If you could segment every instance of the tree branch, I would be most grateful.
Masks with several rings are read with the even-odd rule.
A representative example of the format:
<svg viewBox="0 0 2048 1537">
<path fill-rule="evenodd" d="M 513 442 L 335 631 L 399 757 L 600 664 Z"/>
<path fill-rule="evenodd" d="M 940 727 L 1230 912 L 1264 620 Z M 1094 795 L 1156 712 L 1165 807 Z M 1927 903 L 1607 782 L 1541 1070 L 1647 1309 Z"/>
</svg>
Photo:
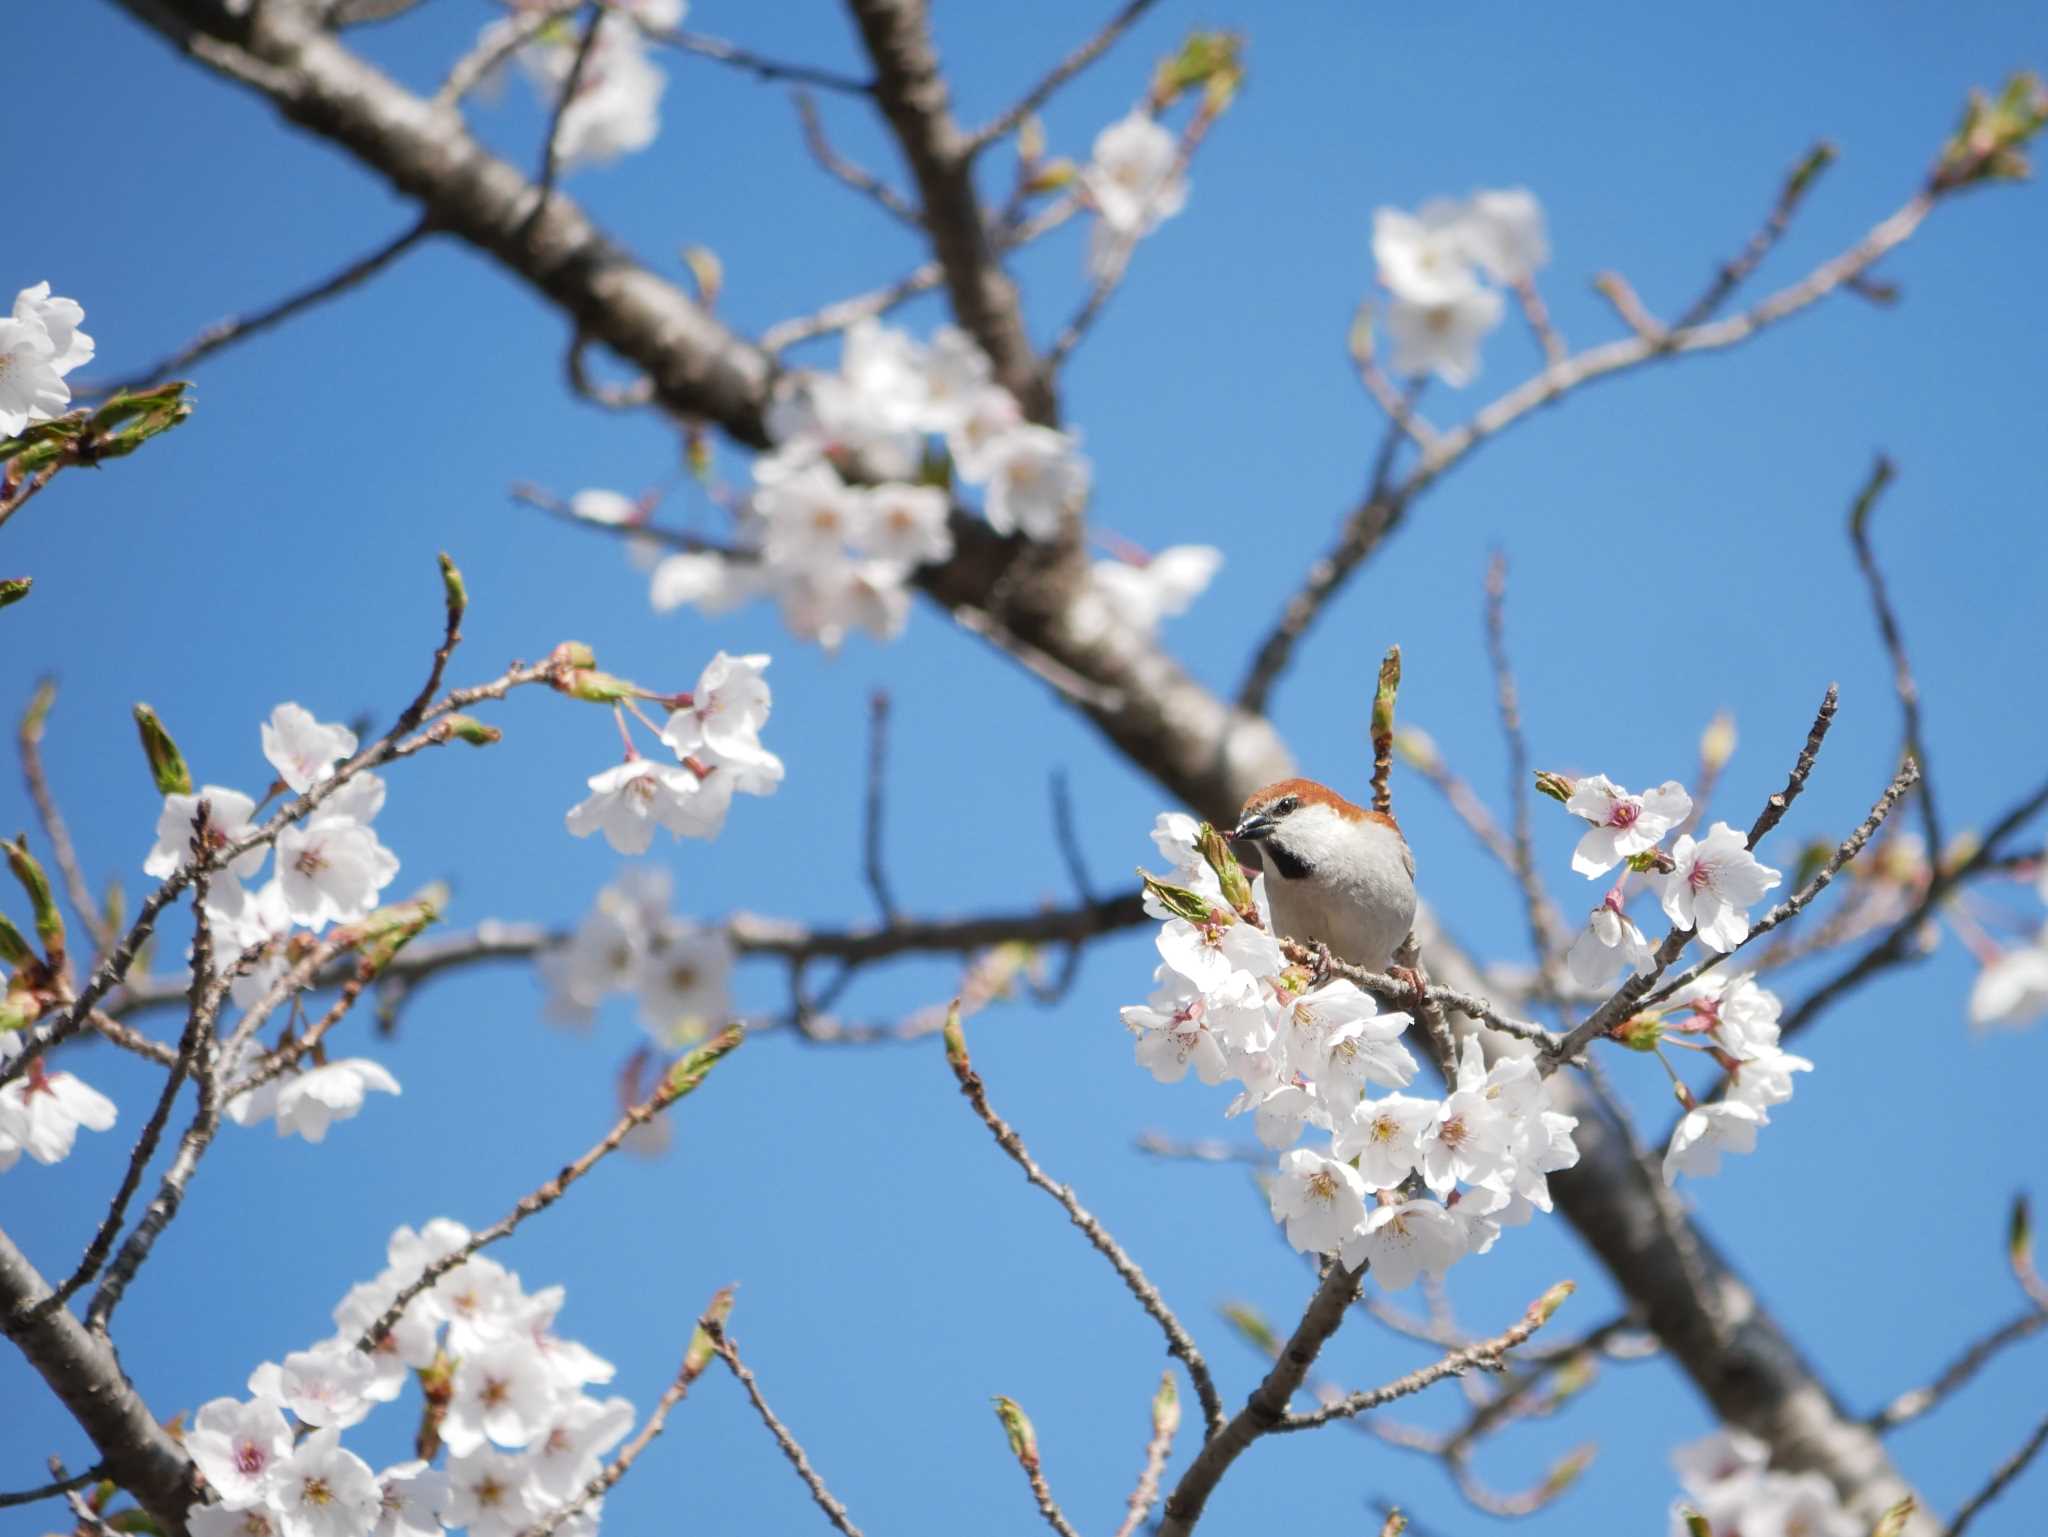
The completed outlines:
<svg viewBox="0 0 2048 1537">
<path fill-rule="evenodd" d="M 721 1322 L 707 1314 L 700 1324 L 710 1338 L 713 1349 L 740 1383 L 758 1414 L 828 1520 L 846 1537 L 862 1537 L 861 1530 L 851 1522 L 845 1506 L 835 1498 L 812 1467 L 803 1448 L 767 1404 L 751 1371 L 743 1364 L 733 1343 L 724 1331 Z"/>
</svg>

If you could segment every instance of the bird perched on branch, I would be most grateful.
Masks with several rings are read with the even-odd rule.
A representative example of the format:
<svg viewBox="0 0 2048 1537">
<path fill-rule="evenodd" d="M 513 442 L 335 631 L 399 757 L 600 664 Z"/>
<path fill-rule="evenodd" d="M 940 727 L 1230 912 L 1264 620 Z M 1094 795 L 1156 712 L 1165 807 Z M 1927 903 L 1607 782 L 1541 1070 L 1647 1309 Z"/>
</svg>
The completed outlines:
<svg viewBox="0 0 2048 1537">
<path fill-rule="evenodd" d="M 1268 874 L 1267 893 L 1275 928 L 1280 936 L 1327 947 L 1334 957 L 1375 973 L 1391 971 L 1394 953 L 1410 932 L 1416 908 L 1413 856 L 1392 815 L 1362 808 L 1313 780 L 1294 778 L 1268 785 L 1248 797 L 1232 837 L 1258 846 Z"/>
</svg>

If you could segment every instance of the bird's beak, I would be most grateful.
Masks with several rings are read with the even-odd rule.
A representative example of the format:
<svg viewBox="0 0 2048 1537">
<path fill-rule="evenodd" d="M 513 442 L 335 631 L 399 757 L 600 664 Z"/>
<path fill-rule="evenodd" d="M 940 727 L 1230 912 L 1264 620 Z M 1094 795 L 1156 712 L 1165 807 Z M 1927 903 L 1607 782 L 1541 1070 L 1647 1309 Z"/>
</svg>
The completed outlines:
<svg viewBox="0 0 2048 1537">
<path fill-rule="evenodd" d="M 1269 835 L 1276 825 L 1272 818 L 1261 812 L 1253 812 L 1245 815 L 1231 834 L 1233 839 L 1245 841 L 1258 841 Z"/>
</svg>

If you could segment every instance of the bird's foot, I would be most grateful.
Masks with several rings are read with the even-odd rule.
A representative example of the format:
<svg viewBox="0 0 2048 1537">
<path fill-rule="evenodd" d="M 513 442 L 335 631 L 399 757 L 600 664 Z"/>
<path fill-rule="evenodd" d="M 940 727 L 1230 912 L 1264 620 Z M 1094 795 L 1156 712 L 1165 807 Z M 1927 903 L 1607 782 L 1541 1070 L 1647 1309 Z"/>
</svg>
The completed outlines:
<svg viewBox="0 0 2048 1537">
<path fill-rule="evenodd" d="M 1389 965 L 1388 974 L 1412 992 L 1414 1004 L 1419 1007 L 1427 1001 L 1428 985 L 1419 969 L 1401 965 Z"/>
<path fill-rule="evenodd" d="M 1327 943 L 1321 940 L 1316 940 L 1313 945 L 1314 957 L 1311 979 L 1311 987 L 1320 987 L 1330 979 L 1334 966 L 1334 957 Z"/>
</svg>

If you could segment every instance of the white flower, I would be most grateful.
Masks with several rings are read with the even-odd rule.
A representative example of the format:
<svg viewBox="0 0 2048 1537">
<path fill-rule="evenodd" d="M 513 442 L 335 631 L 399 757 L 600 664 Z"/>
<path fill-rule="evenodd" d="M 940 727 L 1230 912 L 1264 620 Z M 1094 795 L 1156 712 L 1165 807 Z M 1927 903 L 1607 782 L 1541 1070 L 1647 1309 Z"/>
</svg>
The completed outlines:
<svg viewBox="0 0 2048 1537">
<path fill-rule="evenodd" d="M 1162 619 L 1183 613 L 1210 583 L 1223 561 L 1222 551 L 1207 545 L 1169 546 L 1143 561 L 1119 560 L 1098 561 L 1091 567 L 1090 582 L 1120 624 L 1142 635 L 1154 635 Z"/>
<path fill-rule="evenodd" d="M 1333 1152 L 1340 1160 L 1354 1160 L 1364 1182 L 1372 1189 L 1393 1189 L 1422 1164 L 1421 1138 L 1438 1111 L 1437 1101 L 1392 1093 L 1376 1101 L 1359 1101 L 1336 1127 Z"/>
<path fill-rule="evenodd" d="M 759 562 L 729 559 L 714 552 L 681 552 L 661 558 L 650 573 L 650 602 L 656 612 L 667 612 L 689 603 L 711 617 L 734 610 L 764 591 L 764 572 Z"/>
<path fill-rule="evenodd" d="M 953 552 L 954 542 L 948 525 L 949 503 L 944 493 L 934 486 L 889 482 L 860 492 L 852 542 L 862 553 L 910 567 L 946 560 Z"/>
<path fill-rule="evenodd" d="M 764 797 L 774 793 L 783 776 L 781 761 L 768 754 L 771 765 L 745 768 L 728 765 L 702 769 L 694 758 L 690 760 L 691 771 L 701 774 L 698 793 L 681 806 L 679 834 L 713 841 L 721 834 L 735 791 Z"/>
<path fill-rule="evenodd" d="M 61 376 L 91 361 L 95 354 L 95 342 L 79 329 L 84 317 L 84 309 L 73 299 L 52 296 L 49 282 L 43 281 L 18 292 L 13 308 L 13 320 L 39 325 L 49 340 L 52 352 L 49 365 Z"/>
<path fill-rule="evenodd" d="M 1674 1132 L 1662 1165 L 1665 1184 L 1672 1185 L 1679 1173 L 1702 1176 L 1717 1174 L 1723 1152 L 1748 1153 L 1754 1150 L 1758 1128 L 1766 1122 L 1764 1111 L 1742 1100 L 1729 1099 L 1697 1107 L 1686 1114 Z"/>
<path fill-rule="evenodd" d="M 749 501 L 749 512 L 759 532 L 764 558 L 774 565 L 796 565 L 841 559 L 861 513 L 861 497 L 828 461 L 816 460 L 780 478 L 759 484 Z"/>
<path fill-rule="evenodd" d="M 488 1257 L 474 1255 L 440 1276 L 432 1286 L 432 1295 L 449 1322 L 449 1350 L 458 1357 L 476 1351 L 518 1330 L 528 1301 L 516 1276 Z"/>
<path fill-rule="evenodd" d="M 1287 1043 L 1288 1059 L 1294 1070 L 1318 1086 L 1336 1103 L 1346 1095 L 1354 1099 L 1367 1082 L 1398 1088 L 1406 1087 L 1413 1079 L 1418 1065 L 1397 1039 L 1411 1021 L 1407 1013 L 1380 1013 L 1377 1002 L 1350 980 L 1339 978 L 1294 998 L 1287 1006 L 1282 1037 Z"/>
<path fill-rule="evenodd" d="M 1769 1460 L 1769 1446 L 1759 1438 L 1741 1429 L 1725 1428 L 1673 1451 L 1672 1461 L 1678 1472 L 1681 1485 L 1690 1493 L 1703 1496 L 1710 1489 L 1765 1470 Z"/>
<path fill-rule="evenodd" d="M 609 1382 L 617 1372 L 615 1366 L 578 1342 L 553 1334 L 553 1323 L 567 1294 L 562 1286 L 553 1286 L 531 1296 L 516 1309 L 511 1325 L 512 1333 L 526 1340 L 541 1360 L 558 1390 L 572 1395 L 588 1384 Z"/>
<path fill-rule="evenodd" d="M 699 823 L 692 804 L 700 792 L 700 780 L 692 770 L 637 757 L 588 778 L 592 794 L 566 814 L 567 831 L 580 838 L 601 831 L 609 845 L 620 854 L 637 855 L 648 851 L 656 825 L 665 827 L 678 836 L 694 834 Z"/>
<path fill-rule="evenodd" d="M 1374 210 L 1372 248 L 1381 281 L 1397 301 L 1412 306 L 1445 306 L 1469 298 L 1480 289 L 1472 269 L 1463 208 L 1450 200 L 1433 200 L 1413 215 L 1387 206 Z"/>
<path fill-rule="evenodd" d="M 599 1470 L 601 1457 L 623 1437 L 634 1421 L 631 1401 L 617 1396 L 601 1402 L 581 1395 L 558 1414 L 534 1448 L 530 1461 L 534 1478 L 541 1492 L 554 1502 L 565 1501 L 580 1491 Z"/>
<path fill-rule="evenodd" d="M 851 630 L 862 630 L 883 641 L 894 639 L 908 619 L 909 597 L 903 586 L 909 571 L 899 563 L 879 560 L 856 561 L 835 557 L 780 572 L 776 596 L 785 622 L 798 637 L 815 641 L 829 651 L 837 649 Z"/>
<path fill-rule="evenodd" d="M 632 526 L 644 520 L 647 511 L 639 500 L 611 490 L 592 488 L 575 493 L 568 502 L 571 515 L 582 521 L 608 526 Z"/>
<path fill-rule="evenodd" d="M 145 874 L 165 879 L 190 862 L 195 818 L 202 801 L 207 805 L 207 818 L 202 841 L 211 852 L 221 850 L 250 831 L 256 803 L 241 792 L 214 785 L 205 785 L 195 794 L 174 793 L 166 795 L 156 830 L 157 841 L 142 866 Z M 267 853 L 260 845 L 237 856 L 227 865 L 225 873 L 235 881 L 250 880 L 260 871 Z"/>
<path fill-rule="evenodd" d="M 114 1125 L 117 1113 L 114 1103 L 67 1071 L 49 1072 L 40 1057 L 30 1062 L 23 1075 L 0 1088 L 0 1173 L 10 1169 L 25 1150 L 33 1160 L 48 1166 L 70 1155 L 79 1126 L 103 1132 Z"/>
<path fill-rule="evenodd" d="M 1009 434 L 1024 424 L 1020 406 L 1007 390 L 993 385 L 972 392 L 959 414 L 959 420 L 946 429 L 948 448 L 961 479 L 969 484 L 984 484 L 995 470 L 1001 448 Z"/>
<path fill-rule="evenodd" d="M 1227 985 L 1233 973 L 1245 972 L 1257 978 L 1275 975 L 1282 969 L 1283 959 L 1278 943 L 1271 934 L 1249 924 L 1225 918 L 1199 925 L 1177 918 L 1165 923 L 1155 941 L 1159 954 L 1168 966 L 1202 992 L 1213 992 Z"/>
<path fill-rule="evenodd" d="M 1124 1024 L 1138 1036 L 1135 1052 L 1137 1062 L 1162 1083 L 1180 1082 L 1191 1064 L 1202 1082 L 1213 1085 L 1225 1081 L 1228 1075 L 1228 1063 L 1218 1037 L 1208 1028 L 1206 1000 L 1200 993 L 1173 998 L 1156 995 L 1149 1005 L 1125 1007 L 1119 1011 Z"/>
<path fill-rule="evenodd" d="M 1249 1109 L 1255 1112 L 1254 1126 L 1258 1138 L 1266 1147 L 1278 1151 L 1292 1147 L 1300 1138 L 1304 1126 L 1311 1124 L 1327 1129 L 1331 1122 L 1330 1110 L 1312 1085 L 1292 1082 L 1283 1082 L 1245 1091 L 1226 1110 L 1226 1116 L 1235 1116 Z"/>
<path fill-rule="evenodd" d="M 441 1519 L 450 1527 L 466 1527 L 471 1537 L 512 1537 L 523 1530 L 542 1512 L 528 1459 L 483 1446 L 468 1454 L 452 1458 L 448 1468 L 450 1491 Z"/>
<path fill-rule="evenodd" d="M 22 432 L 30 422 L 52 419 L 68 406 L 72 395 L 62 376 L 92 353 L 91 339 L 73 329 L 84 312 L 71 300 L 49 300 L 47 283 L 20 292 L 11 316 L 0 320 L 0 437 L 11 437 Z M 84 357 L 73 357 L 82 346 Z"/>
<path fill-rule="evenodd" d="M 1361 1230 L 1344 1243 L 1340 1259 L 1349 1268 L 1369 1261 L 1372 1275 L 1383 1291 L 1405 1290 L 1421 1274 L 1440 1276 L 1469 1250 L 1470 1241 L 1465 1225 L 1435 1200 L 1420 1198 L 1377 1207 L 1371 1212 Z"/>
<path fill-rule="evenodd" d="M 1770 1046 L 1756 1048 L 1751 1056 L 1736 1063 L 1732 1071 L 1732 1084 L 1728 1091 L 1729 1097 L 1767 1112 L 1769 1107 L 1789 1101 L 1793 1093 L 1792 1073 L 1811 1071 L 1815 1065 L 1809 1060 Z"/>
<path fill-rule="evenodd" d="M 763 653 L 731 657 L 721 649 L 704 668 L 687 705 L 672 712 L 660 736 L 680 758 L 695 754 L 710 765 L 725 765 L 771 773 L 780 778 L 781 760 L 763 748 L 758 735 L 771 713 L 771 692 L 763 676 L 771 658 Z"/>
<path fill-rule="evenodd" d="M 1269 1197 L 1274 1219 L 1284 1221 L 1288 1242 L 1299 1252 L 1334 1254 L 1366 1221 L 1364 1181 L 1350 1165 L 1306 1149 L 1294 1149 L 1281 1156 L 1278 1177 L 1270 1184 Z"/>
<path fill-rule="evenodd" d="M 1509 1155 L 1509 1107 L 1492 1085 L 1479 1042 L 1468 1038 L 1459 1065 L 1455 1090 L 1442 1101 L 1434 1118 L 1421 1137 L 1423 1178 L 1438 1195 L 1448 1194 L 1459 1181 L 1473 1185 L 1499 1172 Z"/>
<path fill-rule="evenodd" d="M 1526 188 L 1479 191 L 1472 196 L 1460 222 L 1460 238 L 1471 257 L 1497 282 L 1512 284 L 1527 280 L 1550 259 L 1541 204 Z"/>
<path fill-rule="evenodd" d="M 856 459 L 869 479 L 914 481 L 922 458 L 923 436 L 915 427 L 891 427 L 876 416 L 873 402 L 840 374 L 801 373 L 779 379 L 763 418 L 776 450 L 755 460 L 754 475 L 757 486 L 777 484 L 827 457 Z"/>
<path fill-rule="evenodd" d="M 1688 834 L 1679 835 L 1670 851 L 1677 867 L 1670 875 L 1654 876 L 1666 915 L 1680 928 L 1695 927 L 1702 943 L 1725 954 L 1744 942 L 1749 932 L 1747 908 L 1781 882 L 1781 872 L 1759 863 L 1749 851 L 1744 836 L 1725 822 L 1716 822 L 1705 840 L 1697 842 Z"/>
<path fill-rule="evenodd" d="M 383 1066 L 367 1058 L 351 1058 L 331 1062 L 285 1079 L 278 1088 L 275 1112 L 278 1135 L 298 1134 L 310 1143 L 322 1142 L 332 1122 L 352 1118 L 361 1110 L 367 1089 L 398 1095 L 401 1091 L 398 1082 Z"/>
<path fill-rule="evenodd" d="M 844 335 L 840 371 L 864 415 L 886 433 L 919 429 L 927 414 L 926 387 L 927 372 L 922 350 L 905 332 L 885 327 L 871 317 L 855 323 Z"/>
<path fill-rule="evenodd" d="M 1715 971 L 1692 981 L 1674 995 L 1673 1005 L 1690 1009 L 1724 1051 L 1741 1060 L 1775 1048 L 1780 1035 L 1779 1018 L 1783 1006 L 1776 995 L 1758 985 L 1750 973 L 1730 975 Z"/>
<path fill-rule="evenodd" d="M 637 28 L 625 19 L 603 17 L 576 84 L 575 95 L 561 111 L 555 146 L 560 165 L 565 171 L 612 160 L 647 147 L 659 133 L 659 102 L 667 77 L 648 59 Z M 521 49 L 517 57 L 543 103 L 552 109 L 567 87 L 578 44 L 572 39 L 539 41 Z M 509 23 L 499 22 L 484 30 L 482 44 Z"/>
<path fill-rule="evenodd" d="M 374 1374 L 369 1362 L 352 1348 L 352 1341 L 334 1340 L 313 1349 L 287 1354 L 281 1363 L 263 1362 L 251 1374 L 246 1384 L 251 1395 L 282 1404 L 307 1425 L 345 1429 L 364 1420 L 375 1403 L 365 1394 Z"/>
<path fill-rule="evenodd" d="M 1475 378 L 1480 368 L 1480 341 L 1501 322 L 1504 306 L 1498 291 L 1475 286 L 1460 295 L 1433 303 L 1422 303 L 1396 295 L 1388 304 L 1387 329 L 1393 344 L 1393 366 L 1401 375 L 1418 376 L 1432 372 L 1454 387 L 1461 387 Z"/>
<path fill-rule="evenodd" d="M 1105 225 L 1123 234 L 1141 234 L 1180 211 L 1187 197 L 1187 181 L 1177 173 L 1179 150 L 1175 136 L 1140 108 L 1102 129 L 1095 140 L 1091 162 L 1082 172 L 1082 182 Z"/>
<path fill-rule="evenodd" d="M 380 1515 L 371 1537 L 441 1537 L 442 1528 L 439 1516 L 449 1497 L 449 1476 L 443 1471 L 429 1468 L 424 1461 L 414 1460 L 390 1466 L 377 1475 L 380 1498 Z"/>
<path fill-rule="evenodd" d="M 382 1492 L 370 1467 L 357 1456 L 338 1445 L 339 1431 L 331 1426 L 312 1432 L 278 1470 L 278 1499 L 285 1537 L 366 1537 L 382 1514 Z"/>
<path fill-rule="evenodd" d="M 324 805 L 307 822 L 285 828 L 277 837 L 277 873 L 284 905 L 293 922 L 317 931 L 331 922 L 346 923 L 365 917 L 376 908 L 378 895 L 397 874 L 399 859 L 383 846 L 372 829 L 340 806 Z M 381 790 L 359 790 L 353 784 L 332 799 L 339 804 L 350 789 L 381 800 Z"/>
<path fill-rule="evenodd" d="M 260 731 L 264 755 L 292 791 L 302 793 L 330 775 L 336 764 L 354 754 L 358 745 L 355 733 L 339 723 L 319 724 L 307 710 L 292 701 L 278 705 Z"/>
<path fill-rule="evenodd" d="M 433 1314 L 431 1301 L 415 1298 L 367 1354 L 371 1373 L 361 1392 L 373 1402 L 391 1402 L 399 1396 L 414 1370 L 431 1364 L 436 1350 L 439 1320 Z M 400 1282 L 384 1277 L 355 1284 L 333 1311 L 338 1339 L 350 1345 L 382 1317 L 399 1292 Z"/>
<path fill-rule="evenodd" d="M 272 1491 L 276 1466 L 289 1456 L 293 1444 L 291 1431 L 277 1403 L 262 1397 L 246 1403 L 224 1397 L 203 1404 L 185 1436 L 184 1446 L 223 1505 L 231 1509 L 256 1504 Z"/>
<path fill-rule="evenodd" d="M 666 924 L 639 958 L 635 979 L 642 1022 L 658 1042 L 675 1046 L 697 1038 L 710 1026 L 721 1024 L 730 1011 L 729 980 L 735 954 L 730 936 L 723 927 L 704 929 L 679 921 Z"/>
<path fill-rule="evenodd" d="M 457 1364 L 442 1435 L 452 1453 L 459 1456 L 475 1450 L 486 1439 L 509 1448 L 524 1448 L 545 1430 L 557 1407 L 557 1386 L 531 1339 L 515 1334 L 464 1355 Z"/>
<path fill-rule="evenodd" d="M 1972 1026 L 1979 1031 L 1994 1027 L 2019 1028 L 2048 1009 L 2048 940 L 2029 946 L 2007 951 L 1985 965 L 1973 985 L 1968 1002 L 1968 1017 Z"/>
<path fill-rule="evenodd" d="M 1594 879 L 1631 856 L 1652 850 L 1670 830 L 1690 815 L 1692 804 L 1689 794 L 1676 781 L 1669 781 L 1641 795 L 1632 795 L 1603 775 L 1594 774 L 1578 779 L 1566 804 L 1566 810 L 1594 824 L 1581 838 L 1572 858 L 1572 870 Z"/>
<path fill-rule="evenodd" d="M 992 365 L 980 346 L 965 331 L 948 324 L 938 329 L 924 355 L 923 410 L 917 425 L 923 431 L 949 435 L 964 425 L 981 395 L 990 388 Z"/>
<path fill-rule="evenodd" d="M 988 466 L 989 483 L 984 508 L 987 522 L 1001 534 L 1020 533 L 1030 539 L 1049 540 L 1057 535 L 1065 519 L 1078 513 L 1086 501 L 1091 481 L 1090 462 L 1078 452 L 1074 438 L 1049 427 L 1027 423 L 1012 428 L 991 445 Z"/>
<path fill-rule="evenodd" d="M 1573 978 L 1582 986 L 1595 989 L 1612 986 L 1625 966 L 1635 972 L 1645 971 L 1653 964 L 1654 948 L 1623 909 L 1618 892 L 1610 891 L 1601 905 L 1591 910 L 1587 928 L 1575 939 L 1567 954 L 1567 966 Z"/>
</svg>

